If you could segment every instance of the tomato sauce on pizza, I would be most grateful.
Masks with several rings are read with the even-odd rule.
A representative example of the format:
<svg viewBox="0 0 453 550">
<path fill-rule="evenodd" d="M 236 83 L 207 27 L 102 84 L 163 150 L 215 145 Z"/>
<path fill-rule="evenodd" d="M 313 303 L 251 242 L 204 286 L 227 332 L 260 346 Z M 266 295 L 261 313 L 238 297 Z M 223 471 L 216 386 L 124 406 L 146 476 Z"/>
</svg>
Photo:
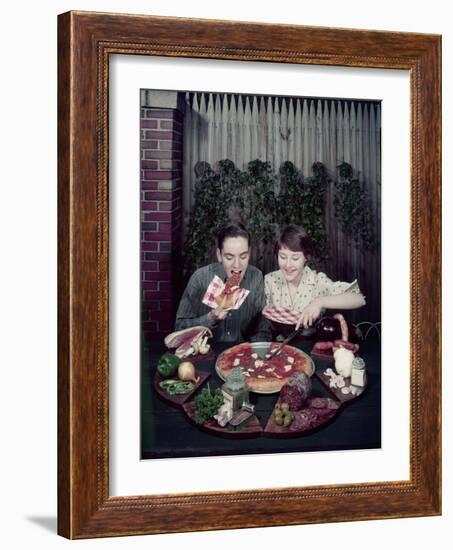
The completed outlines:
<svg viewBox="0 0 453 550">
<path fill-rule="evenodd" d="M 300 350 L 291 346 L 285 345 L 279 353 L 269 358 L 258 353 L 251 343 L 242 343 L 225 351 L 217 358 L 216 369 L 220 377 L 225 380 L 233 368 L 242 368 L 250 390 L 260 393 L 271 393 L 278 392 L 285 383 L 294 373 L 302 371 L 311 376 L 314 371 L 314 365 L 310 357 Z M 267 356 L 272 349 L 280 344 L 272 343 L 271 347 L 267 352 Z"/>
</svg>

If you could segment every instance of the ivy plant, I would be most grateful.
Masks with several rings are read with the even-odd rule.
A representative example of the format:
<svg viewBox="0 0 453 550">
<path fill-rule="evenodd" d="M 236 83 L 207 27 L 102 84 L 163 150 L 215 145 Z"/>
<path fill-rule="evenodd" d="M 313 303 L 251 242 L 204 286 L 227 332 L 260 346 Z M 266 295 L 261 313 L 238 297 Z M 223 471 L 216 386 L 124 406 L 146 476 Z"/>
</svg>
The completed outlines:
<svg viewBox="0 0 453 550">
<path fill-rule="evenodd" d="M 277 210 L 277 199 L 275 193 L 275 176 L 273 175 L 270 163 L 256 159 L 248 164 L 247 171 L 243 172 L 240 179 L 243 200 L 240 205 L 242 208 L 242 218 L 246 223 L 251 234 L 252 240 L 258 248 L 259 252 L 258 257 L 258 261 L 262 260 L 263 250 L 267 244 L 273 241 L 276 232 Z"/>
<path fill-rule="evenodd" d="M 216 171 L 207 163 L 198 163 L 194 206 L 191 213 L 185 250 L 185 266 L 188 273 L 210 262 L 216 236 L 220 228 L 229 221 L 242 221 L 247 225 L 258 253 L 256 258 L 258 267 L 262 265 L 264 256 L 269 250 L 277 235 L 278 227 L 290 223 L 301 225 L 314 242 L 316 259 L 321 260 L 327 256 L 327 244 L 325 221 L 325 194 L 329 181 L 326 168 L 320 161 L 312 165 L 312 176 L 304 177 L 289 160 L 281 165 L 278 176 L 273 172 L 271 164 L 257 159 L 250 162 L 244 171 L 238 170 L 230 159 L 218 161 Z M 339 167 L 339 176 L 335 186 L 335 211 L 344 233 L 354 238 L 355 242 L 368 248 L 373 246 L 370 217 L 366 194 L 358 179 L 353 177 L 351 166 L 343 162 Z M 280 192 L 276 193 L 277 177 L 280 184 Z"/>
<path fill-rule="evenodd" d="M 371 250 L 375 245 L 375 238 L 373 232 L 372 221 L 369 200 L 364 186 L 358 177 L 354 176 L 352 166 L 346 162 L 342 162 L 338 167 L 338 177 L 335 183 L 335 189 L 334 204 L 336 216 L 345 235 L 353 240 L 356 246 Z"/>
<path fill-rule="evenodd" d="M 195 267 L 199 267 L 209 262 L 209 258 L 210 248 L 217 232 L 217 229 L 226 223 L 228 219 L 228 213 L 223 207 L 223 198 L 227 193 L 228 186 L 222 184 L 220 173 L 215 172 L 208 163 L 203 163 L 199 174 L 196 181 L 194 193 L 194 208 L 191 214 L 188 231 L 189 237 L 185 249 L 185 266 L 190 271 Z"/>
<path fill-rule="evenodd" d="M 327 170 L 321 162 L 317 162 L 312 165 L 313 175 L 305 178 L 298 172 L 293 163 L 287 161 L 280 167 L 280 187 L 278 224 L 283 225 L 292 223 L 303 226 L 307 234 L 312 239 L 317 257 L 323 257 L 326 253 L 325 205 L 325 193 L 328 181 Z"/>
</svg>

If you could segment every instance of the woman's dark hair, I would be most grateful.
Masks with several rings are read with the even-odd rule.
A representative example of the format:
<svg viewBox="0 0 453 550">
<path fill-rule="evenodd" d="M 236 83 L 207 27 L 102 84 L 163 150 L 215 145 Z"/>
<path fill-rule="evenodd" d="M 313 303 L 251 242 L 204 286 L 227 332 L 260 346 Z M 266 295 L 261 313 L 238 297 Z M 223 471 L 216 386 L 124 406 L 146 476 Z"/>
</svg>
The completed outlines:
<svg viewBox="0 0 453 550">
<path fill-rule="evenodd" d="M 300 226 L 291 224 L 284 227 L 281 231 L 280 236 L 275 244 L 274 249 L 275 254 L 277 254 L 281 248 L 286 248 L 294 252 L 302 252 L 306 258 L 313 254 L 313 244 L 311 240 L 307 235 L 304 229 Z"/>
<path fill-rule="evenodd" d="M 235 224 L 228 224 L 221 228 L 217 236 L 217 246 L 219 250 L 222 250 L 224 241 L 228 238 L 232 238 L 241 237 L 245 238 L 250 246 L 251 237 L 250 234 L 243 224 L 239 223 Z"/>
</svg>

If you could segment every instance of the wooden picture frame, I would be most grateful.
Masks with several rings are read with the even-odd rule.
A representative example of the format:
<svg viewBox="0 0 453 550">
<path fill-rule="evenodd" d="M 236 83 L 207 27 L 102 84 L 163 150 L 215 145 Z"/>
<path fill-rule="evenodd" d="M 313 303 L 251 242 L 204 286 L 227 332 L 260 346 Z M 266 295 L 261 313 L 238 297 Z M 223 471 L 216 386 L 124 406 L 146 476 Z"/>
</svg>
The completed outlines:
<svg viewBox="0 0 453 550">
<path fill-rule="evenodd" d="M 326 28 L 80 12 L 71 12 L 59 15 L 58 194 L 59 311 L 58 378 L 58 533 L 69 538 L 80 538 L 268 526 L 434 515 L 441 514 L 441 171 L 441 38 L 435 35 Z M 223 59 L 408 70 L 410 74 L 411 117 L 410 346 L 410 480 L 319 486 L 124 497 L 109 496 L 109 293 L 108 118 L 109 58 L 110 54 Z"/>
</svg>

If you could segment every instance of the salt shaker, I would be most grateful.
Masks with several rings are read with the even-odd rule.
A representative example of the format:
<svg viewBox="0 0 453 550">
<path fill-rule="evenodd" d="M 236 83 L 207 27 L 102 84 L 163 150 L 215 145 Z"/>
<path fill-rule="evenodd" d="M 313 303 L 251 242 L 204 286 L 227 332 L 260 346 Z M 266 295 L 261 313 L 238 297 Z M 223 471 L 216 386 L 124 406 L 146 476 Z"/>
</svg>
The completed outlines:
<svg viewBox="0 0 453 550">
<path fill-rule="evenodd" d="M 249 393 L 244 374 L 241 368 L 233 368 L 222 388 L 222 392 L 225 404 L 227 404 L 229 408 L 233 413 L 241 409 L 244 402 L 248 402 L 249 397 Z"/>
<path fill-rule="evenodd" d="M 365 385 L 366 378 L 365 363 L 363 359 L 357 356 L 352 362 L 351 384 L 355 386 L 364 387 Z"/>
</svg>

